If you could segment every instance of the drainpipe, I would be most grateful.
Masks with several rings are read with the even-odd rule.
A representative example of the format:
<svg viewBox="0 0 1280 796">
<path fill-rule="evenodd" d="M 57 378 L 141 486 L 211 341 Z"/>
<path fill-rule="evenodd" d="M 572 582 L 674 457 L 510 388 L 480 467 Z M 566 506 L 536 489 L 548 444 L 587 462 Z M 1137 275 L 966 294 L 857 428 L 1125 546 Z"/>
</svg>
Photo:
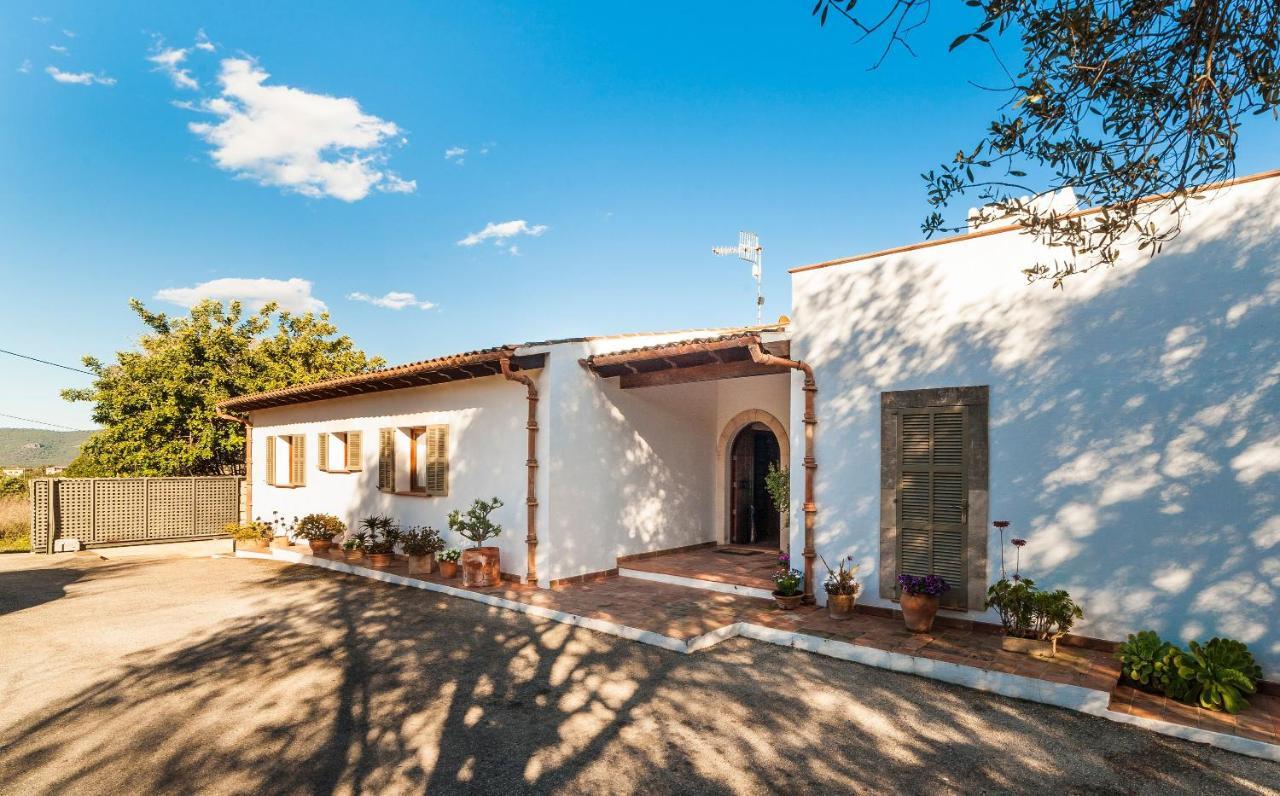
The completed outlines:
<svg viewBox="0 0 1280 796">
<path fill-rule="evenodd" d="M 245 511 L 244 516 L 246 522 L 251 522 L 253 517 L 252 510 L 252 434 L 253 426 L 248 418 L 217 411 L 216 415 L 218 418 L 238 423 L 244 427 L 245 435 L 245 472 L 244 503 Z"/>
<path fill-rule="evenodd" d="M 814 603 L 813 577 L 816 554 L 814 543 L 814 529 L 817 509 L 814 498 L 814 482 L 817 465 L 814 450 L 815 429 L 817 422 L 815 410 L 816 383 L 812 367 L 806 363 L 765 353 L 758 342 L 747 345 L 752 359 L 756 364 L 781 366 L 799 370 L 804 373 L 805 410 L 803 420 L 805 427 L 805 447 L 804 466 L 805 470 L 804 519 L 804 603 Z"/>
<path fill-rule="evenodd" d="M 507 380 L 524 384 L 527 389 L 528 410 L 527 429 L 527 495 L 526 499 L 527 513 L 527 583 L 536 585 L 537 514 L 536 479 L 538 464 L 536 457 L 537 419 L 538 391 L 532 378 L 524 373 L 511 370 L 511 356 L 503 356 L 499 361 L 502 373 Z"/>
</svg>

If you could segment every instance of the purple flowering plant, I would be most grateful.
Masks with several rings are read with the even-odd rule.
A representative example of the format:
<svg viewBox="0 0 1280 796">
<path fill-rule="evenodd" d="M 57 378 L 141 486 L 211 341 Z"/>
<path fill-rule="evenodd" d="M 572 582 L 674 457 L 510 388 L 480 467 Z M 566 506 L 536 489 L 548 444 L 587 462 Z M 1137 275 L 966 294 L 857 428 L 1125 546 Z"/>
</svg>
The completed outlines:
<svg viewBox="0 0 1280 796">
<path fill-rule="evenodd" d="M 900 574 L 896 580 L 903 593 L 914 595 L 936 597 L 950 590 L 951 586 L 942 577 L 935 575 L 918 576 L 907 574 Z"/>
</svg>

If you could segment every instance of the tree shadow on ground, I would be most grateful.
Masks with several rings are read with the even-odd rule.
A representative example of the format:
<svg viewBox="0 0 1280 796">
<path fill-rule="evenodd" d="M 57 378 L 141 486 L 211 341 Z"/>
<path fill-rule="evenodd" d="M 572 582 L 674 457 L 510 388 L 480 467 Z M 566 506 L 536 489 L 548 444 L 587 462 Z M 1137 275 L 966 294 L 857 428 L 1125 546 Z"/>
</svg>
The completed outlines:
<svg viewBox="0 0 1280 796">
<path fill-rule="evenodd" d="M 1114 725 L 1103 720 L 743 640 L 687 656 L 456 599 L 302 567 L 290 567 L 244 589 L 257 612 L 185 643 L 131 655 L 117 677 L 103 679 L 0 732 L 0 792 L 202 792 L 273 793 L 519 791 L 724 793 L 739 792 L 1022 790 L 1266 790 L 1280 775 L 1278 766 Z"/>
</svg>

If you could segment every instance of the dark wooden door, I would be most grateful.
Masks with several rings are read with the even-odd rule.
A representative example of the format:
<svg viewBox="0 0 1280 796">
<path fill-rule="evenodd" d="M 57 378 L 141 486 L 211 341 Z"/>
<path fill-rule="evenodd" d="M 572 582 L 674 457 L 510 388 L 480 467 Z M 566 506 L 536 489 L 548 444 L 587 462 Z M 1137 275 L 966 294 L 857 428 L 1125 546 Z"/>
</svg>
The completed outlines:
<svg viewBox="0 0 1280 796">
<path fill-rule="evenodd" d="M 747 544 L 752 541 L 754 492 L 754 439 L 750 427 L 739 432 L 732 446 L 731 459 L 731 505 L 730 542 L 738 544 Z"/>
</svg>

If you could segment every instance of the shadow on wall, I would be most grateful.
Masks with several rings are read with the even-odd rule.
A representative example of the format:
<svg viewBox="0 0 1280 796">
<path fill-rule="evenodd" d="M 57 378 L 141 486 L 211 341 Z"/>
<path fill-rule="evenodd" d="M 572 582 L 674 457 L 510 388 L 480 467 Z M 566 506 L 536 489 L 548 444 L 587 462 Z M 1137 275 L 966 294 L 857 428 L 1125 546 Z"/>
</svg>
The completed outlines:
<svg viewBox="0 0 1280 796">
<path fill-rule="evenodd" d="M 880 391 L 977 384 L 991 384 L 991 517 L 1012 519 L 1014 536 L 1027 536 L 1022 571 L 1044 585 L 1067 588 L 1083 602 L 1088 620 L 1079 631 L 1113 639 L 1145 626 L 1182 640 L 1224 633 L 1249 643 L 1273 678 L 1280 669 L 1280 381 L 1280 240 L 1276 222 L 1280 191 L 1271 180 L 1196 204 L 1182 236 L 1153 260 L 1141 255 L 1114 269 L 1069 280 L 1064 292 L 1025 283 L 1017 268 L 1037 256 L 1026 236 L 1004 234 L 796 276 L 801 348 L 820 371 L 820 551 L 829 557 L 853 552 L 871 584 L 878 561 L 878 403 Z M 999 578 L 1000 545 L 992 538 L 990 578 Z"/>
<path fill-rule="evenodd" d="M 240 588 L 258 609 L 255 617 L 227 621 L 204 635 L 120 660 L 119 675 L 96 682 L 0 730 L 0 771 L 15 792 L 186 792 L 291 793 L 563 791 L 758 792 L 779 787 L 807 793 L 855 786 L 871 791 L 954 789 L 960 777 L 966 790 L 1104 790 L 1120 786 L 1119 777 L 1138 777 L 1154 789 L 1178 789 L 1190 782 L 1209 792 L 1262 787 L 1270 770 L 1263 761 L 1223 764 L 1230 755 L 1111 725 L 1092 717 L 987 696 L 906 676 L 739 640 L 697 656 L 686 656 L 448 598 L 300 568 L 289 568 Z M 801 683 L 805 716 L 769 704 L 765 696 L 787 693 Z M 1102 778 L 1092 788 L 1081 777 Z"/>
</svg>

